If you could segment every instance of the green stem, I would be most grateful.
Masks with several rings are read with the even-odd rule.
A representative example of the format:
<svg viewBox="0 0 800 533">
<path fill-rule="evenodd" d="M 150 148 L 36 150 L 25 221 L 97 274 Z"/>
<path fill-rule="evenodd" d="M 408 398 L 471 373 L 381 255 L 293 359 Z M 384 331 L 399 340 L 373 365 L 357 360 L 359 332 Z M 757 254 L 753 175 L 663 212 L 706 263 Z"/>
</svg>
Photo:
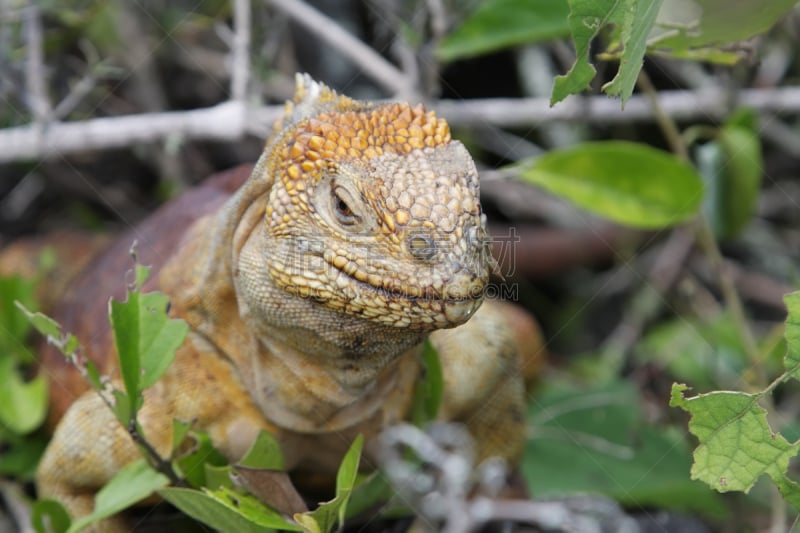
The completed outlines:
<svg viewBox="0 0 800 533">
<path fill-rule="evenodd" d="M 657 92 L 646 72 L 642 69 L 638 75 L 637 83 L 651 104 L 656 120 L 673 152 L 679 157 L 685 161 L 689 162 L 689 155 L 687 146 L 677 126 L 672 118 L 662 108 L 658 100 Z"/>
<path fill-rule="evenodd" d="M 729 270 L 725 268 L 723 258 L 706 217 L 701 217 L 698 232 L 698 241 L 703 250 L 710 259 L 719 279 L 721 289 L 726 305 L 732 314 L 738 330 L 743 347 L 756 375 L 756 381 L 755 386 L 760 389 L 768 383 L 768 378 L 762 362 L 762 357 L 734 282 Z"/>
<path fill-rule="evenodd" d="M 137 444 L 144 455 L 150 460 L 150 464 L 159 472 L 167 476 L 173 486 L 180 487 L 186 487 L 184 480 L 177 476 L 169 460 L 165 460 L 151 444 L 142 434 L 136 419 L 132 417 L 126 429 L 133 441 Z"/>
</svg>

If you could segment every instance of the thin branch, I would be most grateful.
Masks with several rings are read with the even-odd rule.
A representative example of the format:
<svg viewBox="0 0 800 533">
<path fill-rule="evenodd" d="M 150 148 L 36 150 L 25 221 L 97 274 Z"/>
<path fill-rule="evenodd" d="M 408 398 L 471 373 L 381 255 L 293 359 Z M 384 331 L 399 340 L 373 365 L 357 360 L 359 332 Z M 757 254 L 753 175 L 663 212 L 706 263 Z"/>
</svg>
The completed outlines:
<svg viewBox="0 0 800 533">
<path fill-rule="evenodd" d="M 723 267 L 731 276 L 739 293 L 747 301 L 770 307 L 774 310 L 782 313 L 786 310 L 783 298 L 785 294 L 793 291 L 792 287 L 761 273 L 746 270 L 732 260 L 724 260 Z M 707 257 L 697 256 L 690 259 L 689 266 L 694 274 L 704 282 L 713 286 L 720 284 Z"/>
<path fill-rule="evenodd" d="M 296 0 L 269 0 L 272 5 L 289 16 L 296 22 L 336 49 L 343 55 L 349 58 L 361 68 L 365 74 L 393 93 L 396 97 L 407 98 L 413 94 L 413 90 L 406 75 L 372 49 L 343 28 L 336 22 L 303 2 Z"/>
<path fill-rule="evenodd" d="M 469 507 L 470 516 L 480 524 L 493 520 L 506 520 L 537 525 L 549 531 L 568 531 L 574 533 L 586 533 L 601 530 L 599 524 L 608 524 L 613 530 L 638 531 L 635 520 L 626 515 L 616 502 L 607 498 L 590 496 L 577 496 L 560 500 L 542 501 L 476 498 Z"/>
<path fill-rule="evenodd" d="M 800 134 L 793 128 L 781 121 L 769 116 L 761 116 L 762 120 L 759 123 L 759 131 L 763 138 L 777 146 L 780 150 L 785 152 L 795 158 L 800 158 Z"/>
<path fill-rule="evenodd" d="M 54 120 L 58 120 L 62 119 L 72 112 L 95 87 L 97 80 L 92 67 L 90 65 L 88 73 L 84 74 L 81 78 L 70 90 L 66 97 L 57 104 L 52 114 Z"/>
<path fill-rule="evenodd" d="M 11 530 L 15 531 L 15 525 L 18 529 L 19 533 L 34 533 L 34 528 L 30 525 L 32 524 L 31 517 L 32 513 L 28 495 L 25 494 L 20 484 L 0 480 L 0 502 L 4 502 L 12 521 L 9 525 Z M 7 524 L 0 514 L 0 530 Z"/>
<path fill-rule="evenodd" d="M 249 56 L 251 21 L 250 22 L 251 8 L 250 0 L 235 0 L 233 7 L 234 20 L 233 24 L 234 30 L 232 45 L 231 94 L 231 99 L 237 101 L 244 101 L 247 95 L 247 88 L 250 69 Z"/>
<path fill-rule="evenodd" d="M 0 99 L 5 100 L 7 94 L 13 87 L 13 80 L 7 79 L 11 77 L 11 65 L 7 57 L 10 55 L 11 45 L 10 15 L 11 11 L 8 0 L 0 0 L 0 71 L 6 74 L 0 78 Z"/>
<path fill-rule="evenodd" d="M 429 16 L 430 14 L 430 24 L 432 36 L 435 43 L 441 40 L 447 31 L 447 12 L 442 0 L 426 0 Z"/>
<path fill-rule="evenodd" d="M 87 121 L 50 124 L 43 130 L 32 124 L 25 126 L 0 130 L 0 162 L 27 160 L 50 157 L 57 155 L 94 149 L 104 149 L 124 147 L 134 143 L 150 142 L 174 135 L 183 135 L 187 138 L 204 139 L 234 140 L 242 137 L 246 130 L 245 111 L 242 102 L 228 102 L 209 108 L 180 112 L 147 113 L 118 117 L 92 119 Z M 273 120 L 279 116 L 281 110 L 277 105 L 271 115 Z"/>
<path fill-rule="evenodd" d="M 46 124 L 50 117 L 51 108 L 47 92 L 45 77 L 43 42 L 43 34 L 39 6 L 35 2 L 26 6 L 24 16 L 24 30 L 27 49 L 26 70 L 26 83 L 29 101 L 29 108 L 32 113 L 34 122 L 40 125 Z"/>
<path fill-rule="evenodd" d="M 137 444 L 150 463 L 153 468 L 167 477 L 172 485 L 176 487 L 187 487 L 186 483 L 175 471 L 170 460 L 163 458 L 148 440 L 142 434 L 137 427 L 137 421 L 135 416 L 127 423 L 126 430 L 135 444 Z"/>
<path fill-rule="evenodd" d="M 675 122 L 670 115 L 665 112 L 659 102 L 658 93 L 649 77 L 643 68 L 639 74 L 637 83 L 642 90 L 649 101 L 655 114 L 655 118 L 665 137 L 672 151 L 679 157 L 685 161 L 689 162 L 689 156 L 688 149 Z"/>
<path fill-rule="evenodd" d="M 694 246 L 694 234 L 691 228 L 683 226 L 675 229 L 660 249 L 647 274 L 646 282 L 633 297 L 622 318 L 612 332 L 606 337 L 603 347 L 607 364 L 617 372 L 621 369 L 631 351 L 640 339 L 646 326 L 661 310 L 665 304 L 665 298 L 670 289 L 677 283 Z"/>
<path fill-rule="evenodd" d="M 703 219 L 697 230 L 698 244 L 702 247 L 717 275 L 721 292 L 727 308 L 731 313 L 737 327 L 742 346 L 755 373 L 757 381 L 754 385 L 757 389 L 764 387 L 768 381 L 767 371 L 764 367 L 763 357 L 756 341 L 737 288 L 732 272 L 726 267 L 726 263 L 707 220 Z M 772 400 L 767 398 L 767 402 L 771 404 Z M 774 406 L 770 405 L 770 412 Z"/>
<path fill-rule="evenodd" d="M 621 111 L 619 100 L 603 96 L 571 97 L 551 108 L 549 98 L 451 100 L 439 101 L 433 107 L 453 125 L 466 126 L 485 124 L 506 127 L 530 126 L 558 121 L 610 124 L 629 124 L 635 122 L 652 121 L 657 117 L 647 97 L 636 95 L 626 102 L 625 109 Z M 660 106 L 667 115 L 678 121 L 704 119 L 716 121 L 724 119 L 734 107 L 739 105 L 752 107 L 759 111 L 780 114 L 800 114 L 800 86 L 765 89 L 745 89 L 734 94 L 735 100 L 731 100 L 731 93 L 721 88 L 710 88 L 693 91 L 662 91 L 657 95 Z"/>
<path fill-rule="evenodd" d="M 189 139 L 237 140 L 247 133 L 263 137 L 271 132 L 272 124 L 283 112 L 283 106 L 245 107 L 243 102 L 227 102 L 213 107 L 180 112 L 148 113 L 65 123 L 51 123 L 42 132 L 29 125 L 0 130 L 0 162 L 28 160 L 80 151 L 120 147 L 139 142 L 151 142 L 177 134 Z M 540 125 L 562 121 L 571 122 L 611 124 L 653 121 L 655 116 L 651 104 L 642 96 L 634 96 L 627 103 L 624 111 L 620 110 L 619 101 L 602 96 L 573 97 L 551 108 L 547 98 L 448 100 L 434 102 L 428 105 L 455 127 L 488 126 L 504 127 Z M 701 119 L 722 120 L 735 105 L 747 105 L 760 111 L 783 115 L 800 115 L 800 87 L 779 88 L 741 90 L 734 101 L 725 103 L 729 93 L 720 89 L 693 91 L 666 91 L 659 93 L 658 99 L 663 112 L 677 120 Z"/>
</svg>

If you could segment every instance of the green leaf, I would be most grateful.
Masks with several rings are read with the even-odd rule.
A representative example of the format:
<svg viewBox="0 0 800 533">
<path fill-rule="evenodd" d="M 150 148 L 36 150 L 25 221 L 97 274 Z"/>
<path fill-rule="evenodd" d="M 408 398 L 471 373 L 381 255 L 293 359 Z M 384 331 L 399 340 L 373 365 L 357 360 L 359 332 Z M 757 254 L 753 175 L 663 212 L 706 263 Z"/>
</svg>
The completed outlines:
<svg viewBox="0 0 800 533">
<path fill-rule="evenodd" d="M 731 113 L 726 122 L 724 127 L 730 127 L 743 128 L 754 132 L 758 132 L 759 126 L 758 114 L 755 109 L 747 107 L 739 107 Z"/>
<path fill-rule="evenodd" d="M 204 467 L 205 487 L 212 490 L 224 487 L 233 489 L 235 486 L 231 478 L 233 470 L 231 465 L 217 466 L 206 463 Z"/>
<path fill-rule="evenodd" d="M 773 480 L 785 500 L 797 509 L 800 509 L 800 485 L 785 475 L 776 480 Z"/>
<path fill-rule="evenodd" d="M 112 390 L 113 400 L 112 408 L 116 418 L 121 423 L 123 427 L 128 428 L 130 424 L 134 419 L 134 414 L 136 410 L 136 401 L 123 391 L 115 388 Z"/>
<path fill-rule="evenodd" d="M 800 380 L 800 291 L 798 291 L 784 295 L 784 302 L 787 308 L 788 314 L 785 324 L 785 336 L 787 343 L 787 350 L 784 359 L 784 365 L 789 375 L 794 378 Z"/>
<path fill-rule="evenodd" d="M 642 401 L 636 389 L 628 383 L 619 381 L 590 389 L 554 384 L 537 394 L 530 407 L 530 435 L 520 469 L 534 498 L 560 497 L 587 492 L 608 495 L 631 507 L 653 507 L 695 512 L 718 517 L 724 515 L 725 508 L 717 495 L 701 484 L 690 480 L 687 475 L 691 464 L 689 450 L 681 434 L 675 431 L 656 429 L 645 423 L 639 407 Z"/>
<path fill-rule="evenodd" d="M 297 525 L 284 518 L 280 513 L 269 507 L 251 495 L 247 494 L 243 494 L 226 487 L 222 487 L 215 491 L 205 491 L 218 502 L 232 510 L 239 512 L 245 518 L 263 527 L 267 527 L 291 531 L 297 531 L 302 530 Z"/>
<path fill-rule="evenodd" d="M 150 275 L 151 267 L 135 263 L 135 286 L 136 292 L 140 292 L 143 285 Z"/>
<path fill-rule="evenodd" d="M 748 224 L 756 210 L 761 182 L 763 163 L 761 146 L 757 131 L 739 127 L 725 126 L 720 133 L 719 142 L 726 160 L 724 170 L 727 180 L 721 207 L 725 223 L 720 236 L 727 237 L 736 235 Z"/>
<path fill-rule="evenodd" d="M 650 39 L 651 48 L 670 55 L 682 55 L 709 47 L 718 48 L 725 45 L 745 40 L 767 31 L 796 4 L 796 0 L 773 0 L 766 2 L 719 0 L 666 0 Z"/>
<path fill-rule="evenodd" d="M 567 198 L 579 206 L 619 223 L 642 228 L 661 228 L 687 220 L 696 214 L 703 196 L 703 187 L 701 179 L 692 167 L 668 153 L 637 143 L 617 141 L 583 143 L 566 149 L 552 151 L 536 159 L 519 163 L 521 177 L 528 182 L 538 185 L 555 194 Z"/>
<path fill-rule="evenodd" d="M 737 490 L 747 492 L 762 475 L 768 475 L 788 502 L 800 510 L 800 486 L 786 476 L 789 462 L 800 450 L 800 441 L 790 442 L 782 435 L 773 431 L 767 420 L 767 412 L 758 403 L 763 396 L 771 393 L 775 385 L 791 377 L 798 378 L 800 370 L 800 291 L 785 295 L 785 301 L 788 312 L 785 327 L 787 351 L 783 361 L 787 371 L 763 391 L 756 394 L 738 392 L 718 391 L 687 398 L 683 394 L 689 387 L 677 383 L 673 384 L 670 402 L 671 406 L 680 408 L 690 413 L 689 431 L 698 438 L 699 444 L 694 453 L 694 463 L 692 467 L 692 477 L 703 481 L 720 492 Z"/>
<path fill-rule="evenodd" d="M 33 327 L 44 336 L 59 340 L 62 336 L 61 326 L 54 320 L 41 312 L 33 312 L 27 309 L 21 302 L 18 301 L 14 304 L 20 309 L 30 322 Z"/>
<path fill-rule="evenodd" d="M 60 502 L 53 500 L 37 500 L 32 507 L 32 512 L 31 521 L 34 528 L 38 533 L 65 533 L 69 528 L 71 522 L 70 517 L 66 510 Z"/>
<path fill-rule="evenodd" d="M 377 470 L 364 477 L 362 477 L 354 487 L 353 491 L 347 506 L 346 517 L 354 517 L 359 515 L 384 504 L 390 500 L 395 493 L 384 472 Z"/>
<path fill-rule="evenodd" d="M 636 1 L 632 0 L 627 7 L 628 11 L 622 19 L 621 40 L 623 47 L 620 59 L 619 70 L 611 82 L 605 84 L 602 89 L 609 95 L 620 96 L 623 107 L 631 95 L 641 69 L 645 52 L 647 47 L 647 37 L 654 23 L 661 5 L 661 0 Z"/>
<path fill-rule="evenodd" d="M 285 516 L 291 516 L 297 513 L 304 513 L 309 510 L 302 496 L 298 491 L 287 472 L 280 470 L 257 468 L 234 465 L 231 475 L 235 485 L 244 489 L 259 500 Z"/>
<path fill-rule="evenodd" d="M 347 505 L 357 477 L 363 443 L 363 436 L 359 435 L 353 442 L 341 463 L 337 473 L 336 492 L 334 499 L 321 504 L 316 510 L 306 513 L 298 513 L 294 515 L 295 520 L 309 531 L 316 532 L 330 532 L 339 524 L 344 524 Z"/>
<path fill-rule="evenodd" d="M 249 495 L 239 493 L 227 488 L 211 491 L 207 490 L 201 491 L 179 488 L 168 488 L 157 491 L 161 496 L 183 512 L 211 527 L 223 532 L 264 533 L 265 528 L 271 528 L 292 531 L 303 531 L 300 527 L 287 521 L 276 512 L 268 508 L 256 499 Z"/>
<path fill-rule="evenodd" d="M 120 372 L 130 401 L 131 412 L 135 413 L 137 407 L 133 402 L 137 402 L 142 390 L 153 385 L 163 374 L 174 358 L 175 351 L 182 343 L 188 331 L 188 325 L 182 320 L 169 318 L 167 314 L 168 298 L 163 294 L 156 292 L 142 294 L 136 291 L 129 291 L 125 302 L 110 301 L 110 317 L 120 365 Z"/>
<path fill-rule="evenodd" d="M 117 513 L 139 501 L 149 496 L 155 491 L 168 485 L 169 481 L 167 477 L 151 468 L 143 458 L 124 466 L 96 495 L 94 511 L 88 515 L 81 517 L 74 522 L 67 532 L 72 533 L 80 531 L 87 526 Z"/>
<path fill-rule="evenodd" d="M 440 60 L 445 62 L 479 55 L 515 45 L 535 43 L 568 36 L 569 29 L 567 18 L 569 11 L 566 0 L 553 0 L 534 2 L 527 0 L 489 0 L 480 3 L 474 12 L 441 41 L 437 50 L 437 55 Z"/>
<path fill-rule="evenodd" d="M 742 53 L 734 50 L 728 50 L 713 48 L 700 48 L 698 49 L 679 50 L 675 49 L 663 50 L 657 49 L 653 50 L 649 48 L 648 52 L 652 54 L 661 56 L 665 55 L 677 59 L 699 62 L 708 62 L 728 66 L 735 66 L 742 58 Z"/>
<path fill-rule="evenodd" d="M 630 96 L 641 68 L 646 46 L 647 37 L 654 23 L 661 4 L 661 0 L 642 2 L 635 0 L 568 0 L 570 11 L 568 21 L 576 51 L 576 61 L 567 74 L 555 77 L 551 99 L 552 105 L 572 94 L 577 94 L 588 88 L 597 71 L 589 62 L 591 41 L 607 26 L 612 25 L 622 47 L 621 59 L 618 73 L 612 81 L 603 87 L 608 94 L 621 95 L 622 106 Z"/>
<path fill-rule="evenodd" d="M 316 517 L 309 514 L 302 513 L 298 513 L 294 515 L 295 521 L 302 526 L 302 530 L 307 533 L 327 533 L 328 530 L 322 528 L 321 524 L 317 521 Z"/>
<path fill-rule="evenodd" d="M 31 312 L 17 300 L 16 305 L 22 312 L 36 330 L 47 338 L 48 343 L 54 346 L 67 358 L 74 362 L 74 358 L 79 348 L 79 340 L 73 335 L 68 333 L 64 333 L 60 325 L 55 320 L 40 312 Z M 95 365 L 90 361 L 86 361 L 85 365 L 88 378 L 95 389 L 101 389 L 100 376 Z"/>
<path fill-rule="evenodd" d="M 180 448 L 184 446 L 192 426 L 192 422 L 187 422 L 176 419 L 173 419 L 172 446 L 172 455 L 175 456 Z"/>
<path fill-rule="evenodd" d="M 48 442 L 44 436 L 33 435 L 22 438 L 13 436 L 4 438 L 0 433 L 0 441 L 5 448 L 0 456 L 0 475 L 12 476 L 24 480 L 32 480 L 35 474 L 36 468 L 43 454 Z"/>
<path fill-rule="evenodd" d="M 0 357 L 0 423 L 19 435 L 30 433 L 42 424 L 47 412 L 48 393 L 46 381 L 43 376 L 39 376 L 27 382 L 23 380 L 16 368 L 15 361 L 11 358 Z"/>
<path fill-rule="evenodd" d="M 426 340 L 423 349 L 422 359 L 424 371 L 422 378 L 417 382 L 412 410 L 412 420 L 414 424 L 420 427 L 436 418 L 442 401 L 444 385 L 444 381 L 441 364 L 438 353 L 430 340 Z"/>
<path fill-rule="evenodd" d="M 207 472 L 206 465 L 215 466 L 223 466 L 227 464 L 225 457 L 215 448 L 209 435 L 203 432 L 193 431 L 184 440 L 184 446 L 191 444 L 191 448 L 179 455 L 174 461 L 178 468 L 182 477 L 193 487 L 209 486 L 206 474 Z"/>
<path fill-rule="evenodd" d="M 19 307 L 19 304 L 31 308 L 35 307 L 34 291 L 36 282 L 17 276 L 9 277 L 0 277 L 0 292 L 3 296 L 0 300 L 0 353 L 0 357 L 12 357 L 18 362 L 33 362 L 34 358 L 27 346 L 27 338 L 30 332 L 31 324 Z"/>
<path fill-rule="evenodd" d="M 800 443 L 790 444 L 783 436 L 772 431 L 767 421 L 766 412 L 757 402 L 761 396 L 739 392 L 717 391 L 688 398 L 683 393 L 689 388 L 682 384 L 673 384 L 670 402 L 671 406 L 680 408 L 690 413 L 689 431 L 701 442 L 694 452 L 694 462 L 691 473 L 693 479 L 698 479 L 721 492 L 736 490 L 747 492 L 761 475 L 766 474 L 778 482 L 784 478 L 790 460 L 800 449 Z"/>
<path fill-rule="evenodd" d="M 252 445 L 239 462 L 240 465 L 255 468 L 282 470 L 284 469 L 284 457 L 280 445 L 274 437 L 268 432 L 261 430 Z"/>
<path fill-rule="evenodd" d="M 708 192 L 704 204 L 704 210 L 714 232 L 718 238 L 729 238 L 738 234 L 749 223 L 756 208 L 761 181 L 763 164 L 761 148 L 755 117 L 749 119 L 740 113 L 720 129 L 716 139 L 697 148 L 696 152 L 699 170 L 705 179 Z"/>
</svg>

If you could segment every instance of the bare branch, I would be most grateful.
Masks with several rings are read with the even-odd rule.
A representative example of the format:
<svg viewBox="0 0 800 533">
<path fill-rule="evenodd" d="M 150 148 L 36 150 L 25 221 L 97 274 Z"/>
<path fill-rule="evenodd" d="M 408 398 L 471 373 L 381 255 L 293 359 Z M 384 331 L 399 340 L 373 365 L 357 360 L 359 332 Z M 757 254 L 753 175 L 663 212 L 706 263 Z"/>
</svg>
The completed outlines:
<svg viewBox="0 0 800 533">
<path fill-rule="evenodd" d="M 251 7 L 250 0 L 235 0 L 233 5 L 234 21 L 234 33 L 232 43 L 231 93 L 231 99 L 237 101 L 244 101 L 247 95 L 247 88 L 250 70 L 249 61 L 250 34 L 251 28 Z"/>
<path fill-rule="evenodd" d="M 181 112 L 150 113 L 66 123 L 52 123 L 40 131 L 31 125 L 0 130 L 0 162 L 32 159 L 80 151 L 118 147 L 140 142 L 150 142 L 174 135 L 182 135 L 187 138 L 233 140 L 249 133 L 262 137 L 270 134 L 272 124 L 283 112 L 283 106 L 246 107 L 244 103 L 230 101 L 214 107 Z M 624 111 L 620 110 L 618 101 L 601 96 L 571 98 L 551 108 L 546 98 L 457 100 L 440 100 L 429 105 L 454 126 L 462 127 L 481 126 L 506 127 L 540 125 L 559 121 L 610 124 L 654 121 L 651 104 L 642 96 L 634 96 L 627 103 Z M 760 111 L 781 115 L 800 115 L 800 87 L 779 88 L 743 90 L 735 94 L 735 101 L 728 98 L 729 93 L 721 89 L 709 89 L 698 91 L 665 91 L 658 94 L 663 111 L 677 120 L 701 119 L 722 120 L 736 104 L 747 105 Z"/>
<path fill-rule="evenodd" d="M 6 526 L 12 531 L 18 531 L 21 533 L 34 533 L 34 529 L 31 525 L 31 508 L 29 500 L 29 496 L 25 494 L 20 484 L 0 480 L 0 502 L 5 502 L 5 507 L 11 519 L 11 523 L 3 519 L 4 517 L 0 514 L 0 530 Z"/>
<path fill-rule="evenodd" d="M 227 102 L 214 107 L 184 112 L 149 113 L 119 117 L 102 118 L 70 123 L 51 123 L 44 129 L 31 125 L 0 130 L 0 161 L 28 160 L 93 149 L 117 148 L 139 142 L 147 142 L 173 135 L 181 135 L 197 139 L 219 139 L 232 140 L 240 138 L 245 132 L 245 110 L 242 102 Z M 277 105 L 275 119 L 279 115 Z"/>
<path fill-rule="evenodd" d="M 80 80 L 73 86 L 67 96 L 60 102 L 56 106 L 52 114 L 54 120 L 59 120 L 65 117 L 77 107 L 81 102 L 92 90 L 96 85 L 96 80 L 95 75 L 91 67 L 89 67 L 89 72 L 82 76 Z"/>
<path fill-rule="evenodd" d="M 448 119 L 451 125 L 466 126 L 489 124 L 502 127 L 528 126 L 558 121 L 572 121 L 611 124 L 651 121 L 655 119 L 651 103 L 644 97 L 636 95 L 626 102 L 624 111 L 620 109 L 620 101 L 603 96 L 583 97 L 572 97 L 552 107 L 548 98 L 504 99 L 483 99 L 437 102 L 435 107 L 438 113 Z M 750 106 L 760 111 L 781 114 L 800 114 L 800 87 L 782 87 L 767 89 L 746 89 L 733 93 L 720 88 L 709 88 L 696 91 L 663 91 L 658 94 L 658 100 L 664 112 L 678 121 L 702 119 L 721 120 L 737 105 Z"/>
<path fill-rule="evenodd" d="M 51 109 L 47 92 L 44 69 L 43 34 L 39 6 L 34 2 L 26 6 L 24 14 L 24 30 L 27 49 L 26 72 L 26 82 L 28 94 L 28 104 L 35 123 L 42 125 L 49 120 Z"/>
<path fill-rule="evenodd" d="M 399 98 L 407 98 L 413 95 L 413 90 L 406 75 L 364 43 L 342 28 L 338 23 L 301 1 L 295 0 L 270 0 L 271 4 L 339 51 L 343 55 L 351 59 L 368 75 Z"/>
</svg>

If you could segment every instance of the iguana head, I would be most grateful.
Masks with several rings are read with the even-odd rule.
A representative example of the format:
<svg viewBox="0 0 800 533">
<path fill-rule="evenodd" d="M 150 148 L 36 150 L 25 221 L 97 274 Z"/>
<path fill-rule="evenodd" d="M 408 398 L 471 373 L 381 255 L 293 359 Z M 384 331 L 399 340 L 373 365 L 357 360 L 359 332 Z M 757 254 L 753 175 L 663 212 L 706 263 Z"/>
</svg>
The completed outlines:
<svg viewBox="0 0 800 533">
<path fill-rule="evenodd" d="M 273 181 L 265 207 L 266 267 L 273 283 L 287 293 L 310 300 L 333 311 L 378 322 L 388 326 L 423 331 L 456 326 L 467 320 L 481 304 L 488 279 L 489 256 L 484 218 L 481 213 L 477 170 L 464 145 L 451 139 L 447 123 L 419 105 L 362 103 L 342 96 L 307 78 L 301 78 L 296 96 L 271 142 Z"/>
</svg>

